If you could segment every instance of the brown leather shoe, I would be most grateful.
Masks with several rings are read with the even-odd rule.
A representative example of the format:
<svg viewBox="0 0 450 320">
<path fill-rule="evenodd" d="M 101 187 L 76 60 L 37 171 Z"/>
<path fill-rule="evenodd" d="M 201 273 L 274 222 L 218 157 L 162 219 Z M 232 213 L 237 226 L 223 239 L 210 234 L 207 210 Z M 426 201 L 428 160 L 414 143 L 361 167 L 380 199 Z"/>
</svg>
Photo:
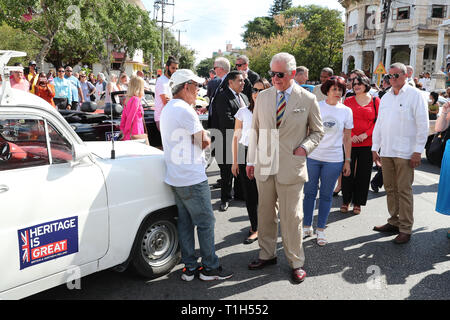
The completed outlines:
<svg viewBox="0 0 450 320">
<path fill-rule="evenodd" d="M 273 265 L 277 263 L 277 257 L 273 258 L 268 260 L 258 259 L 252 262 L 248 265 L 249 270 L 257 270 L 262 269 L 267 266 L 269 265 Z"/>
<path fill-rule="evenodd" d="M 301 268 L 297 268 L 292 270 L 292 280 L 296 283 L 300 283 L 304 281 L 306 277 L 306 272 Z"/>
<path fill-rule="evenodd" d="M 373 229 L 374 231 L 390 233 L 399 233 L 399 228 L 388 223 L 387 224 L 380 226 L 375 226 Z"/>
<path fill-rule="evenodd" d="M 394 243 L 399 244 L 404 244 L 410 241 L 411 236 L 412 235 L 401 232 L 400 232 L 398 236 L 394 239 Z"/>
</svg>

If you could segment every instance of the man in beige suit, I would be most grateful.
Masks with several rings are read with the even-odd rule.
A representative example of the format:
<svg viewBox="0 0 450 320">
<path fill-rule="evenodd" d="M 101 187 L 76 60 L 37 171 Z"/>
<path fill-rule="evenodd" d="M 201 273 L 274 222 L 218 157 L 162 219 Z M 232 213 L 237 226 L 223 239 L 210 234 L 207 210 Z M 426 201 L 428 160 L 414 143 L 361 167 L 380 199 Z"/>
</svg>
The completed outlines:
<svg viewBox="0 0 450 320">
<path fill-rule="evenodd" d="M 302 243 L 302 228 L 303 214 L 301 197 L 303 186 L 307 179 L 306 155 L 310 153 L 318 144 L 324 133 L 318 104 L 314 95 L 294 83 L 296 64 L 295 58 L 287 53 L 279 53 L 273 57 L 270 65 L 273 87 L 259 93 L 253 113 L 252 130 L 249 141 L 247 174 L 250 179 L 256 178 L 259 193 L 258 218 L 258 227 L 260 251 L 258 259 L 250 263 L 248 267 L 252 270 L 260 269 L 277 262 L 276 251 L 278 229 L 277 208 L 279 215 L 284 251 L 291 268 L 293 281 L 299 283 L 303 281 L 307 273 L 302 269 L 305 259 Z"/>
</svg>

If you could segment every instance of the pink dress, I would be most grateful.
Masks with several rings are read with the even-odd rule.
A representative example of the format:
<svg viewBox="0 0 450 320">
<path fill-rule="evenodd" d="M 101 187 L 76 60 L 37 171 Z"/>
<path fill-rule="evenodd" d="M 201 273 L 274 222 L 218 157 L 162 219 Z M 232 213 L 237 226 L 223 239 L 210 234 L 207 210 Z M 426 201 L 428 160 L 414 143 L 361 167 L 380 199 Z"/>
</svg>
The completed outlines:
<svg viewBox="0 0 450 320">
<path fill-rule="evenodd" d="M 124 135 L 123 140 L 130 140 L 132 135 L 145 134 L 145 130 L 143 124 L 143 114 L 144 114 L 140 98 L 133 96 L 128 100 L 127 104 L 122 113 L 120 128 Z"/>
</svg>

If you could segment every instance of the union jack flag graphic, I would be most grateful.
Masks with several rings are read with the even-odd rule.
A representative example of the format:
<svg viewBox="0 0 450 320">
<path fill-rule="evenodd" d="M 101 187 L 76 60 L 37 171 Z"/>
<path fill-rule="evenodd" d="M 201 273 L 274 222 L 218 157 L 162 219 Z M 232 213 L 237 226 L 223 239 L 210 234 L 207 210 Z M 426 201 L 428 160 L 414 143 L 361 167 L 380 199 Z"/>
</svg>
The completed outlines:
<svg viewBox="0 0 450 320">
<path fill-rule="evenodd" d="M 30 262 L 30 253 L 29 255 L 30 250 L 29 239 L 28 235 L 28 231 L 26 230 L 25 232 L 21 232 L 21 236 L 22 244 L 21 248 L 22 250 L 22 262 Z"/>
</svg>

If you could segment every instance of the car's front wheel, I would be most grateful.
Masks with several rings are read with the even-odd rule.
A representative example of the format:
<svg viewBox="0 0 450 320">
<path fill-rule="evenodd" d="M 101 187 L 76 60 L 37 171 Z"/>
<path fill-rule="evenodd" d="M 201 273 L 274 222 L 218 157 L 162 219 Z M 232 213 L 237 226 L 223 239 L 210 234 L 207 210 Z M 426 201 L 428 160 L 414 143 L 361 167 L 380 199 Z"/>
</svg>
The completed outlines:
<svg viewBox="0 0 450 320">
<path fill-rule="evenodd" d="M 180 250 L 178 240 L 178 236 L 175 215 L 171 210 L 166 212 L 155 213 L 150 216 L 142 225 L 137 236 L 133 252 L 132 263 L 132 267 L 138 274 L 147 278 L 155 278 L 168 273 L 180 260 Z"/>
</svg>

